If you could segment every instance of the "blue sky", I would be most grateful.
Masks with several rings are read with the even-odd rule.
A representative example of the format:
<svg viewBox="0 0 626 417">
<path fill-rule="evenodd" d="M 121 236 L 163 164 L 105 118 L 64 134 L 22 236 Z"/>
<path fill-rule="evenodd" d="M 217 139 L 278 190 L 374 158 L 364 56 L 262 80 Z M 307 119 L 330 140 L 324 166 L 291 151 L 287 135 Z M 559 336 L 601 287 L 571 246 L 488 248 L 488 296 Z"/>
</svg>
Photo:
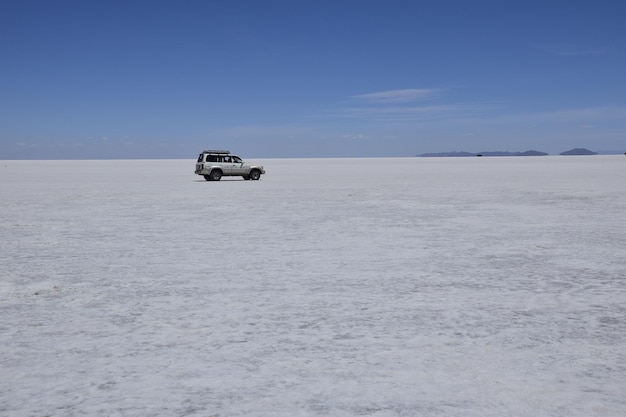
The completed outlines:
<svg viewBox="0 0 626 417">
<path fill-rule="evenodd" d="M 422 153 L 446 151 L 539 150 L 555 154 L 578 146 L 596 150 L 626 150 L 626 1 L 435 1 L 212 1 L 87 1 L 0 0 L 0 159 L 181 158 L 192 158 L 204 148 L 226 148 L 245 157 L 411 156 Z"/>
</svg>

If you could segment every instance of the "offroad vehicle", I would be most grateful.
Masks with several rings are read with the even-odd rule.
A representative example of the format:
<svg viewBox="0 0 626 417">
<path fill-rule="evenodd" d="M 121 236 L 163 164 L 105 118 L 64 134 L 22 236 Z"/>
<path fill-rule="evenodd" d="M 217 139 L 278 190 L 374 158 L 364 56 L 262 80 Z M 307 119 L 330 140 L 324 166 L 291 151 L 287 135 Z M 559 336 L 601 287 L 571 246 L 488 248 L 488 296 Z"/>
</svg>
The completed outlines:
<svg viewBox="0 0 626 417">
<path fill-rule="evenodd" d="M 226 150 L 204 150 L 198 157 L 195 168 L 195 174 L 203 176 L 208 181 L 219 181 L 224 176 L 240 176 L 247 180 L 259 180 L 261 175 L 266 173 L 263 166 L 246 164 L 240 157 L 231 154 Z"/>
</svg>

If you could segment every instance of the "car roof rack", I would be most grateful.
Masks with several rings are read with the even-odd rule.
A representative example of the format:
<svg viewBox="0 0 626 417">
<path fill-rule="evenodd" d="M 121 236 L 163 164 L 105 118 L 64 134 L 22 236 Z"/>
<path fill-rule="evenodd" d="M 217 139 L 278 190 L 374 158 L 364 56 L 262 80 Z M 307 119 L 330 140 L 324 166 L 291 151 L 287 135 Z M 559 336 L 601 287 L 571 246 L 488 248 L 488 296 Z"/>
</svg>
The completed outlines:
<svg viewBox="0 0 626 417">
<path fill-rule="evenodd" d="M 203 153 L 220 154 L 230 154 L 230 151 L 226 150 L 204 150 Z"/>
</svg>

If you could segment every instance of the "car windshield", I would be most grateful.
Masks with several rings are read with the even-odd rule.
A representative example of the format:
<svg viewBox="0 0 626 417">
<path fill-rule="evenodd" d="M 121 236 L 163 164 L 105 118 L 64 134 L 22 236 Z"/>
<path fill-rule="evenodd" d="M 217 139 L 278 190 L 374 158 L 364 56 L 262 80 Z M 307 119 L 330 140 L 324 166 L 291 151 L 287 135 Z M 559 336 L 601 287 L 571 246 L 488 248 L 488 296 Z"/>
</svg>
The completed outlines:
<svg viewBox="0 0 626 417">
<path fill-rule="evenodd" d="M 197 162 L 203 162 L 203 158 L 204 154 L 200 153 L 202 154 L 199 154 L 199 156 L 197 160 Z"/>
</svg>

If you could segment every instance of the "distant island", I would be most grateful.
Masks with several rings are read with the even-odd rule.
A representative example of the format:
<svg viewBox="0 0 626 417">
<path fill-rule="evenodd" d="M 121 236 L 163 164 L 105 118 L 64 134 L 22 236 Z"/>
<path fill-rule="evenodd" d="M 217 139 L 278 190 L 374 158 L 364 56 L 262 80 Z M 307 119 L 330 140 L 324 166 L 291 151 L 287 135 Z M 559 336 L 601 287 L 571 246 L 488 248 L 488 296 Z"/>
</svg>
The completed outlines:
<svg viewBox="0 0 626 417">
<path fill-rule="evenodd" d="M 486 151 L 475 153 L 468 152 L 462 151 L 444 152 L 436 153 L 424 153 L 416 156 L 423 157 L 465 157 L 488 156 L 544 156 L 548 153 L 532 150 L 522 152 L 496 151 Z"/>
<path fill-rule="evenodd" d="M 415 156 L 419 157 L 465 157 L 512 156 L 544 156 L 549 154 L 544 152 L 532 150 L 521 152 L 499 151 L 470 152 L 462 151 L 456 151 L 432 153 L 424 153 Z M 606 151 L 596 152 L 583 148 L 576 148 L 559 153 L 559 155 L 567 156 L 574 155 L 596 155 L 601 154 L 605 155 L 616 154 L 620 154 L 624 151 Z"/>
<path fill-rule="evenodd" d="M 497 151 L 489 151 L 481 152 L 476 155 L 480 156 L 544 156 L 549 154 L 547 153 L 534 150 L 527 150 L 529 151 L 519 152 Z"/>
<path fill-rule="evenodd" d="M 596 155 L 599 153 L 588 150 L 588 149 L 583 148 L 575 148 L 568 151 L 562 152 L 558 155 Z"/>
</svg>

